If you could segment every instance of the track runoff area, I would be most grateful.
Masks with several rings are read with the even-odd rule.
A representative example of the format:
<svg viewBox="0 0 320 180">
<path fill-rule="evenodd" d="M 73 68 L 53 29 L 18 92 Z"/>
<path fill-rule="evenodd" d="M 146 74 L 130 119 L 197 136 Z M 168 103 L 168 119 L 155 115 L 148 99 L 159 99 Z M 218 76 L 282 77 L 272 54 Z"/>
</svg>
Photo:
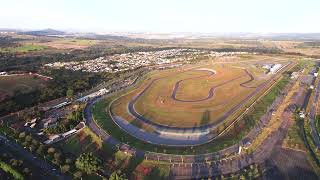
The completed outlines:
<svg viewBox="0 0 320 180">
<path fill-rule="evenodd" d="M 153 72 L 149 74 L 136 88 L 115 99 L 110 105 L 109 112 L 114 122 L 123 130 L 129 134 L 141 140 L 154 144 L 172 146 L 193 146 L 203 144 L 212 140 L 222 133 L 226 126 L 231 124 L 253 104 L 261 96 L 274 84 L 283 71 L 287 69 L 291 63 L 287 61 L 274 62 L 256 61 L 257 62 L 235 63 L 222 63 L 201 65 L 197 65 Z M 278 68 L 272 70 L 269 68 L 277 64 Z"/>
</svg>

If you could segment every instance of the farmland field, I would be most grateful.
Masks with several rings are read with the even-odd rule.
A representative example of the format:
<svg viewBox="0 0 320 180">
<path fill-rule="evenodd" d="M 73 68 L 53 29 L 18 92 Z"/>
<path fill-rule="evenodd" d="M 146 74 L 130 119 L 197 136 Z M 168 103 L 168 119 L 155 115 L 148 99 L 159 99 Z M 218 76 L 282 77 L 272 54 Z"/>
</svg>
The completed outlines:
<svg viewBox="0 0 320 180">
<path fill-rule="evenodd" d="M 155 124 L 173 127 L 183 127 L 187 128 L 198 127 L 211 124 L 215 125 L 221 122 L 242 106 L 247 104 L 251 98 L 258 98 L 254 96 L 265 89 L 264 87 L 273 76 L 266 73 L 261 64 L 253 63 L 250 64 L 246 63 L 208 64 L 185 68 L 180 68 L 172 70 L 161 71 L 157 73 L 151 73 L 139 87 L 120 97 L 111 104 L 111 111 L 114 116 L 120 117 L 126 120 L 130 123 L 135 124 L 137 119 L 144 118 Z M 139 116 L 132 112 L 136 112 Z"/>
<path fill-rule="evenodd" d="M 48 48 L 49 47 L 42 45 L 28 44 L 25 44 L 15 47 L 0 48 L 0 52 L 9 52 L 13 53 L 14 52 L 19 53 L 23 53 L 37 51 L 41 51 Z"/>
<path fill-rule="evenodd" d="M 41 46 L 47 46 L 52 48 L 61 49 L 83 49 L 93 45 L 95 45 L 99 42 L 95 40 L 76 39 L 56 39 L 58 40 L 53 40 L 49 42 L 41 43 L 37 43 Z"/>
</svg>

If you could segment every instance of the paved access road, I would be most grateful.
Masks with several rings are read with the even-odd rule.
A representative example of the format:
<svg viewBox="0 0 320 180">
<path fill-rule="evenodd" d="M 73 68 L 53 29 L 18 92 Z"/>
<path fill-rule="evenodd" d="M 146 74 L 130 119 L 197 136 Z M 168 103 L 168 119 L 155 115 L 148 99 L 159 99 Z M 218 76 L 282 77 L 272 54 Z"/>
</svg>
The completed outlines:
<svg viewBox="0 0 320 180">
<path fill-rule="evenodd" d="M 127 147 L 128 151 L 134 153 L 137 157 L 141 157 L 144 158 L 144 151 L 138 150 L 127 145 L 114 138 L 108 134 L 96 124 L 96 123 L 93 119 L 92 113 L 91 111 L 95 103 L 103 99 L 103 97 L 99 97 L 91 100 L 87 103 L 87 105 L 84 110 L 84 117 L 86 121 L 86 125 L 97 135 L 106 143 L 107 143 L 115 147 L 119 147 L 123 146 Z"/>
</svg>

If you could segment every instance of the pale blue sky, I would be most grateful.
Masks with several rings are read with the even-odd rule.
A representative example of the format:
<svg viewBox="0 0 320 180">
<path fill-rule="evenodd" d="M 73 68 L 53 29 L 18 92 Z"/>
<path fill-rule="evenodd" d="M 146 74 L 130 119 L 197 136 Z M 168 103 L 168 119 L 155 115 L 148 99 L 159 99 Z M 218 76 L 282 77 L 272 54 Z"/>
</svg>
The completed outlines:
<svg viewBox="0 0 320 180">
<path fill-rule="evenodd" d="M 320 32 L 320 0 L 1 0 L 0 5 L 0 28 L 24 28 L 33 29 L 54 28 L 64 30 L 69 29 L 83 31 L 138 31 L 161 32 L 252 32 L 260 33 L 273 32 Z"/>
</svg>

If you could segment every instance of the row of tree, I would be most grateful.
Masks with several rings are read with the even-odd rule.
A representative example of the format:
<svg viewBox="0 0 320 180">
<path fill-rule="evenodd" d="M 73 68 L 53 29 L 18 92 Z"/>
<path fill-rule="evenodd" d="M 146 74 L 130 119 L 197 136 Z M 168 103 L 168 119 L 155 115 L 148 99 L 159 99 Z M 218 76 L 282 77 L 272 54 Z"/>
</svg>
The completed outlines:
<svg viewBox="0 0 320 180">
<path fill-rule="evenodd" d="M 95 156 L 91 153 L 82 153 L 77 159 L 75 163 L 76 167 L 80 170 L 86 174 L 90 174 L 97 173 L 100 169 L 101 171 L 101 160 Z M 127 178 L 126 174 L 122 173 L 121 170 L 116 170 L 110 175 L 109 180 L 126 180 Z M 78 174 L 73 175 L 76 177 L 77 175 Z"/>
</svg>

